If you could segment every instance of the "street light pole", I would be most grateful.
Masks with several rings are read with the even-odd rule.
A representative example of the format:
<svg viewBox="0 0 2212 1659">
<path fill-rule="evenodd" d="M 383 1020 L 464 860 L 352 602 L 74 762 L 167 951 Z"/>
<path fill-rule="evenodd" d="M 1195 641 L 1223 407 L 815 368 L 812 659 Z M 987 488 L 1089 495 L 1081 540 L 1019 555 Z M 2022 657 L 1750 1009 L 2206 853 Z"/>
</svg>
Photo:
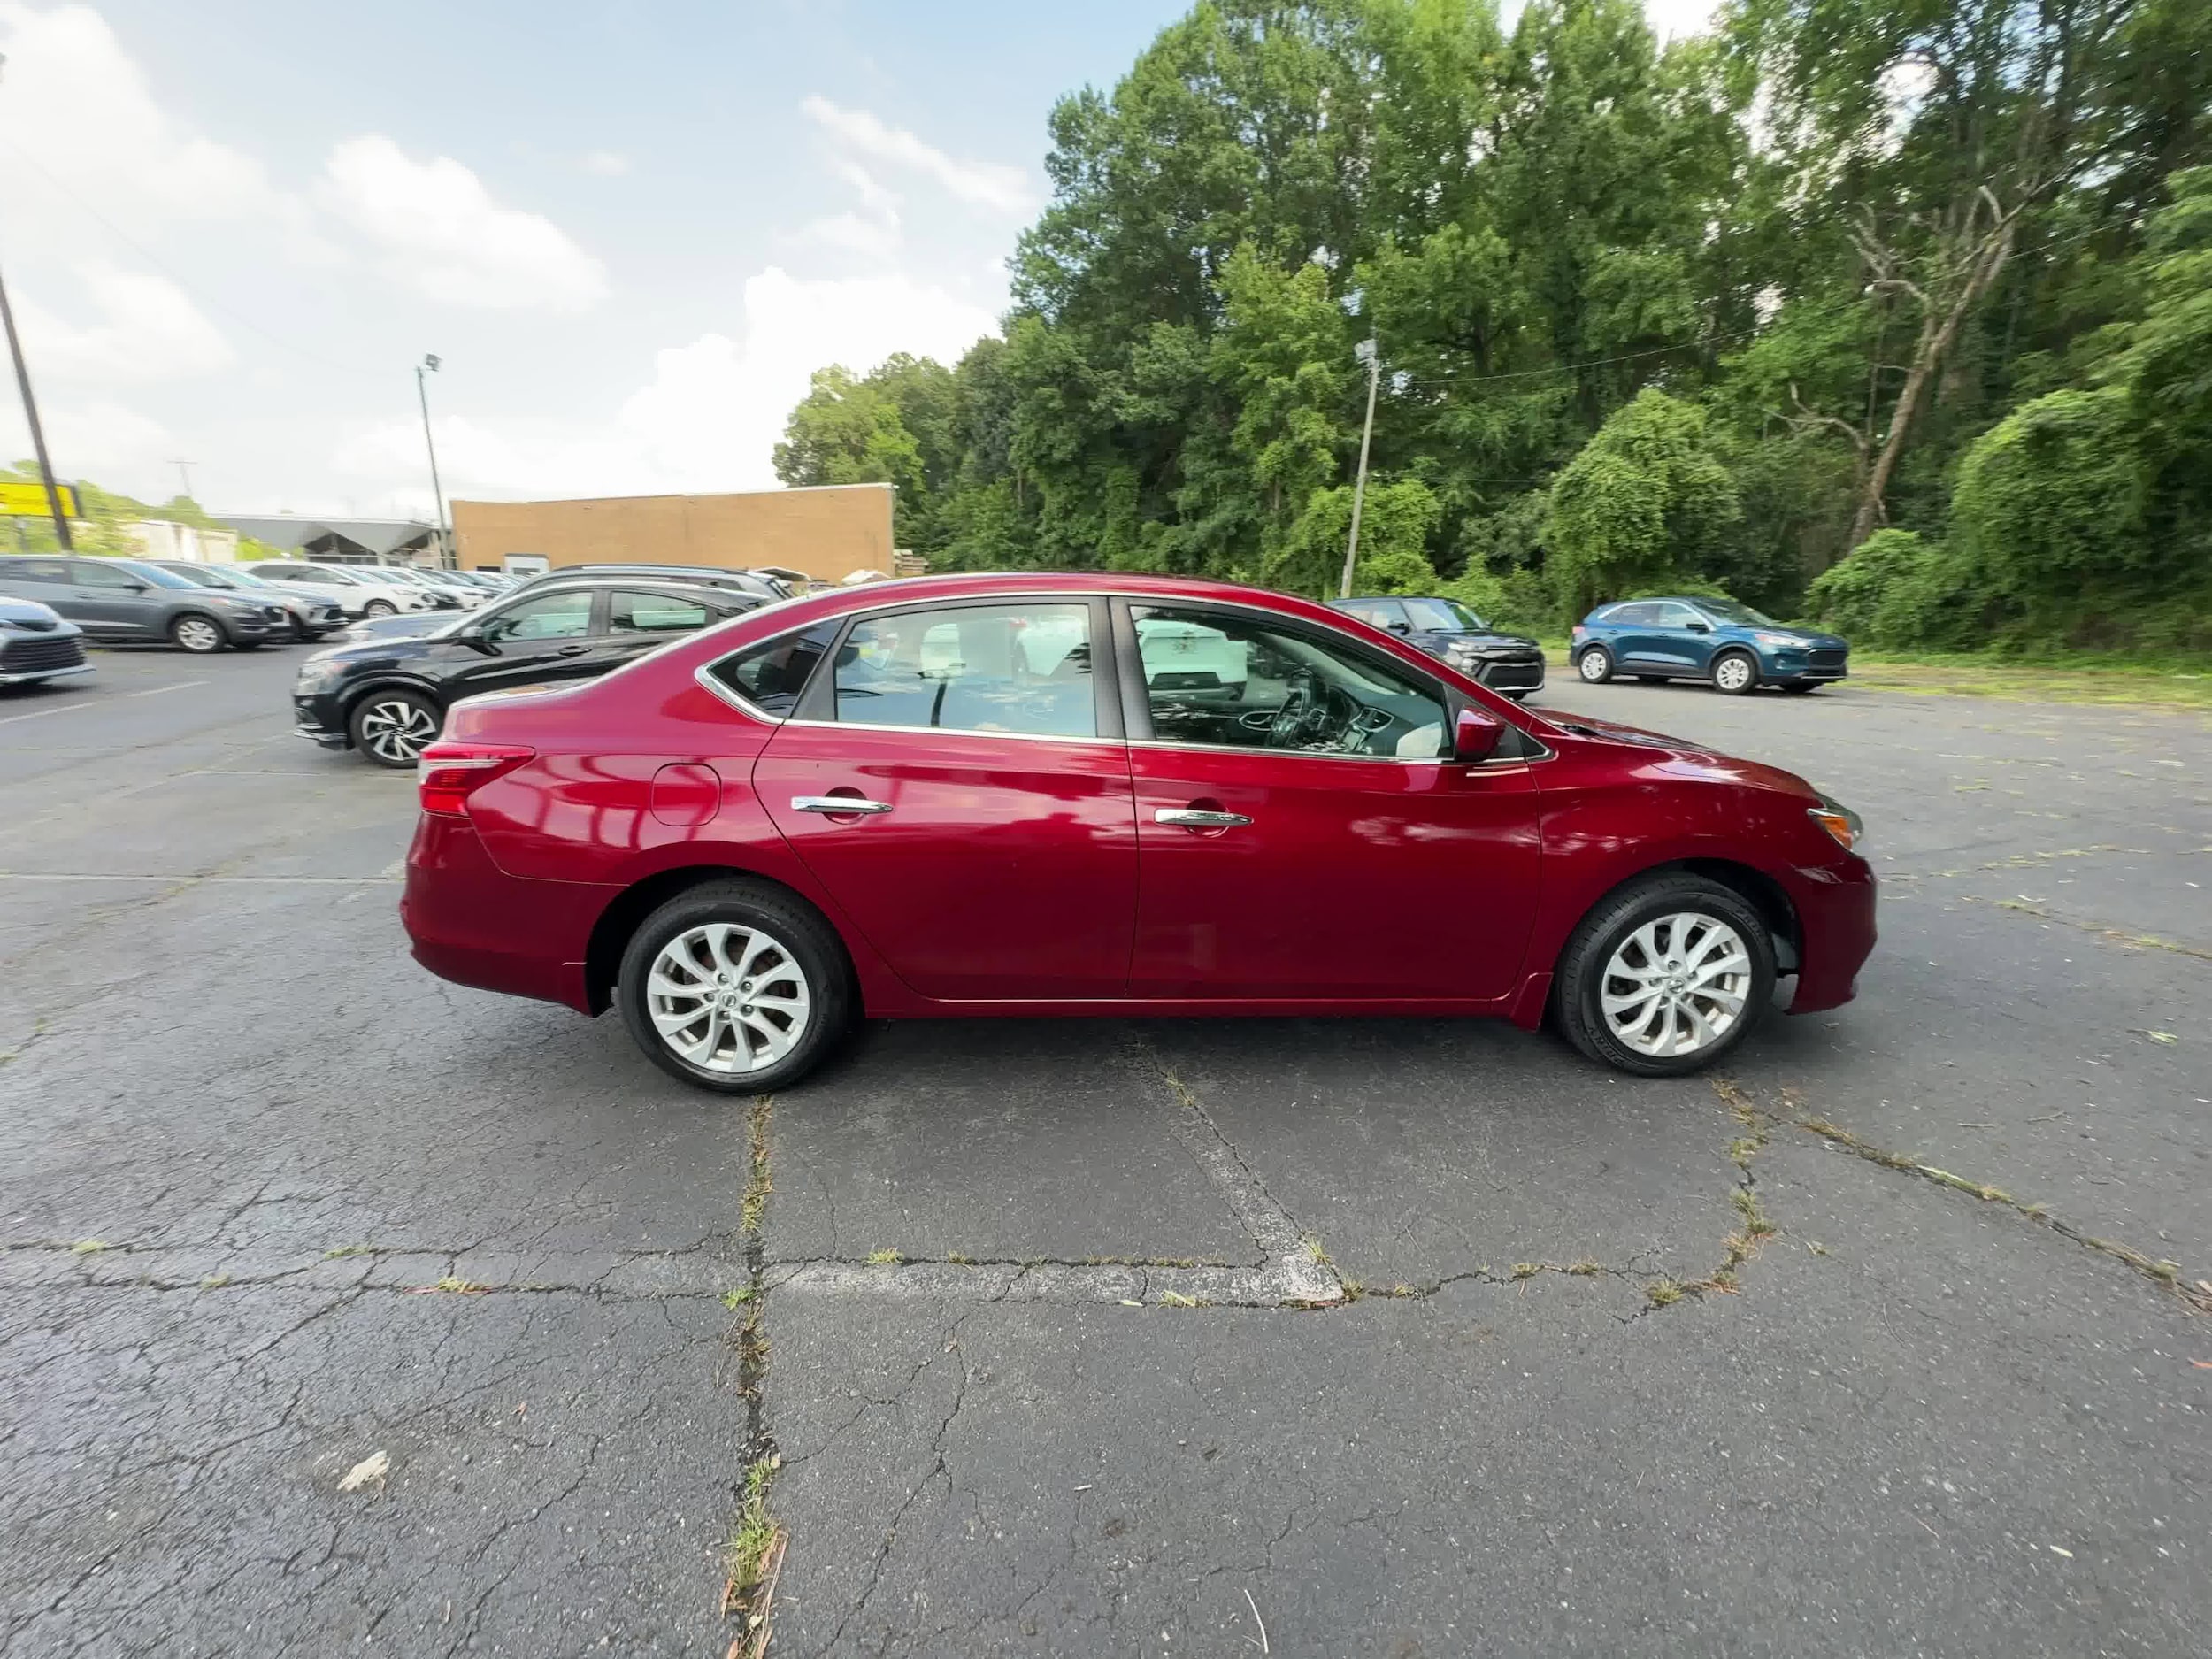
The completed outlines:
<svg viewBox="0 0 2212 1659">
<path fill-rule="evenodd" d="M 457 562 L 453 557 L 444 502 L 439 476 L 426 396 L 426 372 L 438 372 L 442 360 L 434 354 L 426 355 L 415 369 L 437 514 L 441 568 L 452 568 Z"/>
<path fill-rule="evenodd" d="M 0 323 L 4 323 L 30 434 L 60 549 L 73 551 L 73 541 L 51 468 L 27 367 L 4 283 L 0 283 Z M 0 53 L 0 67 L 4 65 L 5 55 Z"/>
<path fill-rule="evenodd" d="M 1377 340 L 1371 336 L 1356 348 L 1356 355 L 1368 365 L 1370 380 L 1347 549 L 1341 576 L 1340 598 L 1352 596 L 1358 539 L 1379 373 L 1379 357 Z"/>
</svg>

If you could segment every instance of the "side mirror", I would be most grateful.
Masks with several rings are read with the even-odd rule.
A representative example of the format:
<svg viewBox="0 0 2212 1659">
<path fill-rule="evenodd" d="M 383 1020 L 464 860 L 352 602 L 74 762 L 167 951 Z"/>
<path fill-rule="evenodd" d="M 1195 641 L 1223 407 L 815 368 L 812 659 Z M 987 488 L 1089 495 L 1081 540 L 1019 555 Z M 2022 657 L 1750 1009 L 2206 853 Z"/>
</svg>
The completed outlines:
<svg viewBox="0 0 2212 1659">
<path fill-rule="evenodd" d="M 1704 634 L 1711 633 L 1710 626 L 1702 620 L 1694 620 L 1686 625 L 1686 631 L 1695 634 Z"/>
<path fill-rule="evenodd" d="M 480 649 L 488 651 L 494 649 L 486 638 L 486 626 L 484 622 L 473 619 L 464 624 L 455 634 L 454 637 L 460 641 Z"/>
<path fill-rule="evenodd" d="M 1472 707 L 1463 707 L 1455 718 L 1453 757 L 1458 762 L 1479 762 L 1488 758 L 1495 750 L 1502 735 L 1504 723 L 1485 710 Z"/>
<path fill-rule="evenodd" d="M 1386 626 L 1388 631 L 1400 635 L 1409 635 L 1411 630 L 1408 623 L 1402 621 L 1391 621 Z"/>
</svg>

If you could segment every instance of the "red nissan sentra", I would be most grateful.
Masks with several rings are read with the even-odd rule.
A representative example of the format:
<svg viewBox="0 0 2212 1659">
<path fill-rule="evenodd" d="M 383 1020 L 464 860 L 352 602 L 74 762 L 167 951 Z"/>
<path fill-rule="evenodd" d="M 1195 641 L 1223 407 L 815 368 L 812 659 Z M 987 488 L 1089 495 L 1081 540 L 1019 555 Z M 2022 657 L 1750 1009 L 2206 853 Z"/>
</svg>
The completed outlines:
<svg viewBox="0 0 2212 1659">
<path fill-rule="evenodd" d="M 590 684 L 458 703 L 419 768 L 421 808 L 402 910 L 418 961 L 448 979 L 599 1011 L 616 1002 L 636 1041 L 664 1069 L 707 1088 L 761 1093 L 804 1075 L 858 1016 L 1496 1014 L 1533 1029 L 1548 1011 L 1583 1054 L 1641 1076 L 1686 1073 L 1732 1050 L 1793 973 L 1793 1013 L 1842 1004 L 1874 942 L 1875 887 L 1855 815 L 1790 773 L 1628 727 L 1525 710 L 1392 635 L 1310 601 L 1196 580 L 1096 573 L 947 576 L 879 584 L 780 603 L 679 641 Z"/>
</svg>

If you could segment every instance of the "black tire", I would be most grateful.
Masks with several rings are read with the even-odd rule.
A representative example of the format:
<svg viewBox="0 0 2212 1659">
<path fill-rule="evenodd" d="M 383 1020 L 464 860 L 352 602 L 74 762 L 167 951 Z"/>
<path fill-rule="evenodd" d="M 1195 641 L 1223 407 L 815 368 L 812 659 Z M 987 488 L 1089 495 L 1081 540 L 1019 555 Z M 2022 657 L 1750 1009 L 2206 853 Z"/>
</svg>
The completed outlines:
<svg viewBox="0 0 2212 1659">
<path fill-rule="evenodd" d="M 1785 684 L 1780 687 L 1784 692 L 1793 695 L 1808 695 L 1821 689 L 1821 682 L 1800 681 Z"/>
<path fill-rule="evenodd" d="M 1666 871 L 1637 879 L 1601 901 L 1578 926 L 1556 963 L 1552 1002 L 1555 1017 L 1565 1037 L 1585 1056 L 1623 1071 L 1646 1077 L 1677 1076 L 1701 1070 L 1730 1054 L 1758 1023 L 1771 1000 L 1777 976 L 1772 943 L 1765 920 L 1743 896 L 1716 881 L 1685 872 Z M 1657 1054 L 1634 1048 L 1615 1033 L 1601 1007 L 1609 969 L 1631 936 L 1649 924 L 1683 915 L 1724 923 L 1739 936 L 1748 961 L 1741 1009 L 1717 1038 L 1687 1053 Z M 1666 1012 L 1669 1031 L 1687 1029 L 1689 1021 Z"/>
<path fill-rule="evenodd" d="M 383 618 L 396 614 L 396 607 L 389 602 L 380 598 L 368 601 L 364 607 L 364 618 Z"/>
<path fill-rule="evenodd" d="M 836 933 L 813 908 L 780 887 L 743 877 L 707 881 L 672 899 L 647 918 L 630 939 L 619 964 L 615 999 L 630 1035 L 649 1059 L 670 1074 L 696 1087 L 724 1094 L 769 1094 L 802 1078 L 818 1064 L 851 1024 L 855 1003 L 850 961 Z M 657 1028 L 649 1002 L 654 965 L 664 949 L 692 930 L 718 924 L 736 926 L 772 941 L 771 976 L 786 965 L 803 978 L 808 1006 L 804 1028 L 787 1052 L 749 1071 L 710 1068 L 680 1053 Z M 752 982 L 739 981 L 726 991 L 739 996 Z M 763 979 L 762 985 L 788 986 L 788 979 Z M 744 1028 L 732 1021 L 725 1029 L 741 1036 Z M 704 1040 L 715 1041 L 711 1026 Z"/>
<path fill-rule="evenodd" d="M 177 648 L 192 654 L 204 655 L 219 653 L 230 642 L 221 622 L 205 613 L 187 611 L 173 617 L 168 629 L 169 639 Z"/>
<path fill-rule="evenodd" d="M 1713 659 L 1709 671 L 1715 688 L 1724 695 L 1745 695 L 1755 691 L 1761 683 L 1757 659 L 1750 652 L 1740 650 L 1723 651 Z"/>
<path fill-rule="evenodd" d="M 1608 648 L 1594 645 L 1586 649 L 1576 660 L 1577 672 L 1585 684 L 1605 684 L 1613 678 L 1615 668 L 1614 660 Z"/>
<path fill-rule="evenodd" d="M 442 731 L 443 710 L 426 695 L 403 687 L 386 687 L 373 689 L 360 697 L 349 715 L 348 728 L 354 748 L 370 763 L 392 769 L 413 769 L 422 752 Z"/>
</svg>

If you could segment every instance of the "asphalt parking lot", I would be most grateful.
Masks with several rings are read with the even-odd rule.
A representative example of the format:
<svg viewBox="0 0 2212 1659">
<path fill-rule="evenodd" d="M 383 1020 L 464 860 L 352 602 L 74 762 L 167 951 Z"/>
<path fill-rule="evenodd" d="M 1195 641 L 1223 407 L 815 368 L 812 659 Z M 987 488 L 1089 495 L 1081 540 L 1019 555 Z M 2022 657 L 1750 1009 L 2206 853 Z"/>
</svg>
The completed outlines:
<svg viewBox="0 0 2212 1659">
<path fill-rule="evenodd" d="M 2198 715 L 1857 691 L 1731 701 L 1693 687 L 1559 687 L 1540 702 L 1628 719 L 1801 770 L 1864 813 L 1885 880 L 1882 941 L 1849 1008 L 1765 1026 L 1722 1079 L 1636 1082 L 1594 1071 L 1554 1038 L 1445 1021 L 878 1025 L 817 1080 L 755 1106 L 687 1091 L 637 1056 L 617 1023 L 442 985 L 408 961 L 395 912 L 412 783 L 292 738 L 286 698 L 296 650 L 244 657 L 105 651 L 92 684 L 0 697 L 0 1648 L 12 1655 L 724 1653 L 722 1555 L 749 1459 L 772 1448 L 788 1551 L 773 1603 L 773 1654 L 2200 1654 L 2212 1637 L 2212 728 Z"/>
</svg>

